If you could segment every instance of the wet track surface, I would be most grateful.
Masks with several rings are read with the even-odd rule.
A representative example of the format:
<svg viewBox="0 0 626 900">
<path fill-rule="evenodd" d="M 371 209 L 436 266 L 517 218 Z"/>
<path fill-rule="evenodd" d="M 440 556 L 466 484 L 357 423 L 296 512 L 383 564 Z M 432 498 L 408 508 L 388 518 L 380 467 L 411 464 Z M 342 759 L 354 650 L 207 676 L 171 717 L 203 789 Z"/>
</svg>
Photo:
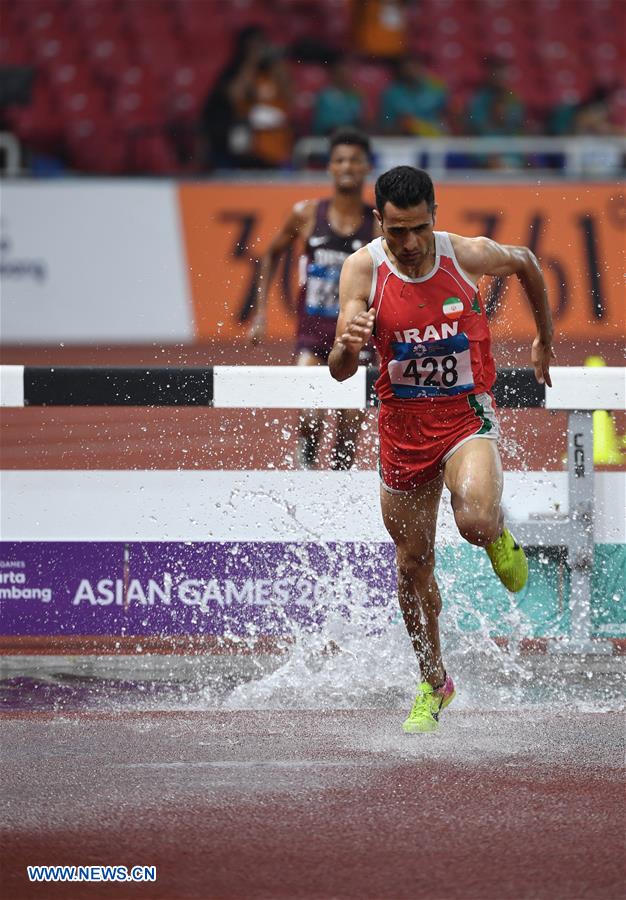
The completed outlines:
<svg viewBox="0 0 626 900">
<path fill-rule="evenodd" d="M 283 898 L 413 898 L 475 900 L 621 898 L 624 878 L 623 719 L 619 713 L 555 712 L 532 708 L 516 713 L 484 713 L 450 709 L 435 735 L 405 736 L 400 729 L 403 710 L 239 711 L 84 713 L 12 712 L 3 721 L 4 796 L 2 881 L 8 897 Z M 28 885 L 24 868 L 31 863 L 157 865 L 157 882 L 150 885 Z"/>
</svg>

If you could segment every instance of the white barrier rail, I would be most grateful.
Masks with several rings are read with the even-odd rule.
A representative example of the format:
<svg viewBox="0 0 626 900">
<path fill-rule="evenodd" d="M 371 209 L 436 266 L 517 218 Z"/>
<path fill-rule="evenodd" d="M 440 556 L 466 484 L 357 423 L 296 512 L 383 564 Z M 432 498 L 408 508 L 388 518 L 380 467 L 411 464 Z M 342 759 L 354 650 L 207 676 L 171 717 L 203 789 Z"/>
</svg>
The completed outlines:
<svg viewBox="0 0 626 900">
<path fill-rule="evenodd" d="M 188 405 L 233 408 L 363 408 L 370 405 L 376 370 L 361 367 L 353 377 L 342 383 L 334 381 L 326 367 L 268 366 L 228 366 L 169 368 L 0 366 L 0 406 L 45 405 Z M 579 367 L 554 367 L 552 371 L 553 388 L 537 385 L 530 369 L 500 369 L 495 387 L 496 399 L 500 406 L 544 406 L 549 409 L 573 410 L 624 409 L 626 400 L 626 369 L 618 367 L 591 368 Z"/>
<path fill-rule="evenodd" d="M 545 170 L 555 172 L 548 166 L 542 167 L 539 163 L 542 157 L 560 157 L 563 161 L 562 171 L 557 171 L 558 177 L 583 178 L 595 176 L 613 176 L 626 168 L 626 137 L 610 136 L 599 138 L 591 136 L 540 137 L 500 136 L 469 137 L 373 137 L 371 142 L 378 172 L 399 165 L 420 165 L 426 168 L 437 181 L 459 176 L 461 157 L 469 159 L 472 176 L 501 179 L 508 170 L 518 178 L 528 175 L 528 168 L 511 160 L 533 159 L 532 174 Z M 325 157 L 328 151 L 328 140 L 322 137 L 306 137 L 299 140 L 294 150 L 294 166 L 305 169 L 308 159 Z M 498 158 L 502 163 L 491 171 L 475 167 L 486 158 Z"/>
</svg>

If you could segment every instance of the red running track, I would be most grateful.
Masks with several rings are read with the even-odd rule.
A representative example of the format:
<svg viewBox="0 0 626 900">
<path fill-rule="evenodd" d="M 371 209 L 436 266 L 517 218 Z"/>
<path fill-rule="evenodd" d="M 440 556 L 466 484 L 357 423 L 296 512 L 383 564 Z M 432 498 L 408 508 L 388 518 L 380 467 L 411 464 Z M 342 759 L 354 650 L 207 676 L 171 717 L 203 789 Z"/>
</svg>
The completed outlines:
<svg viewBox="0 0 626 900">
<path fill-rule="evenodd" d="M 150 898 L 220 900 L 239 898 L 421 900 L 562 900 L 622 898 L 625 874 L 623 789 L 624 721 L 618 713 L 547 712 L 537 708 L 519 714 L 449 711 L 436 735 L 406 736 L 399 730 L 403 712 L 398 710 L 78 713 L 11 713 L 4 717 L 2 734 L 4 794 L 2 896 L 20 898 Z M 150 885 L 98 884 L 30 885 L 24 876 L 26 864 L 157 865 L 157 882 Z"/>
</svg>

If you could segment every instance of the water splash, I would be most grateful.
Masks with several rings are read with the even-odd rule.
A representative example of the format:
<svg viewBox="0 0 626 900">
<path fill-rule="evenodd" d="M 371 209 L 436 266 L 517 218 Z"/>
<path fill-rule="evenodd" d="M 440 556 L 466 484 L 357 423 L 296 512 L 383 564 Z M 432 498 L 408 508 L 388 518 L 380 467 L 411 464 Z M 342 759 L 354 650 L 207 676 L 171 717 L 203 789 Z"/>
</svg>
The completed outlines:
<svg viewBox="0 0 626 900">
<path fill-rule="evenodd" d="M 399 613 L 393 603 L 368 609 L 357 606 L 331 611 L 319 629 L 293 627 L 293 642 L 282 664 L 259 678 L 240 683 L 221 700 L 221 707 L 228 710 L 263 709 L 405 708 L 411 705 L 419 678 L 418 666 Z M 528 635 L 531 626 L 520 609 L 512 605 L 507 617 L 511 635 L 507 648 L 493 641 L 487 617 L 479 615 L 467 596 L 459 596 L 442 611 L 441 624 L 443 658 L 457 685 L 456 709 L 514 711 L 539 705 L 556 709 L 603 710 L 623 709 L 626 684 L 626 668 L 618 658 L 598 656 L 588 657 L 521 653 L 520 640 Z M 469 608 L 481 625 L 470 632 L 461 626 Z M 451 577 L 440 579 L 444 593 Z"/>
</svg>

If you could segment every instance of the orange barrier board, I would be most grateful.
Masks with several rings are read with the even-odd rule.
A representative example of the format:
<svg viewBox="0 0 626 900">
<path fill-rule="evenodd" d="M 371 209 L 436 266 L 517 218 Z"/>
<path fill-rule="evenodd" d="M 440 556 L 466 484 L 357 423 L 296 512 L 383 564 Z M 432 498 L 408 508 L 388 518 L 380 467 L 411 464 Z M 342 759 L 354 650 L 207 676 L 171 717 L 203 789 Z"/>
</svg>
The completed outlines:
<svg viewBox="0 0 626 900">
<path fill-rule="evenodd" d="M 528 245 L 538 256 L 545 272 L 559 339 L 615 341 L 624 335 L 624 276 L 626 257 L 626 197 L 617 184 L 553 184 L 535 187 L 524 185 L 442 185 L 438 190 L 437 228 L 469 235 L 487 235 L 503 243 Z M 197 338 L 222 338 L 243 343 L 246 316 L 253 300 L 257 261 L 296 201 L 327 195 L 329 188 L 323 183 L 291 185 L 230 184 L 183 184 L 178 191 Z M 491 313 L 495 339 L 527 339 L 534 334 L 533 319 L 518 284 L 512 278 L 504 291 L 493 285 L 499 299 Z M 277 274 L 269 311 L 268 338 L 293 340 L 298 249 Z"/>
</svg>

